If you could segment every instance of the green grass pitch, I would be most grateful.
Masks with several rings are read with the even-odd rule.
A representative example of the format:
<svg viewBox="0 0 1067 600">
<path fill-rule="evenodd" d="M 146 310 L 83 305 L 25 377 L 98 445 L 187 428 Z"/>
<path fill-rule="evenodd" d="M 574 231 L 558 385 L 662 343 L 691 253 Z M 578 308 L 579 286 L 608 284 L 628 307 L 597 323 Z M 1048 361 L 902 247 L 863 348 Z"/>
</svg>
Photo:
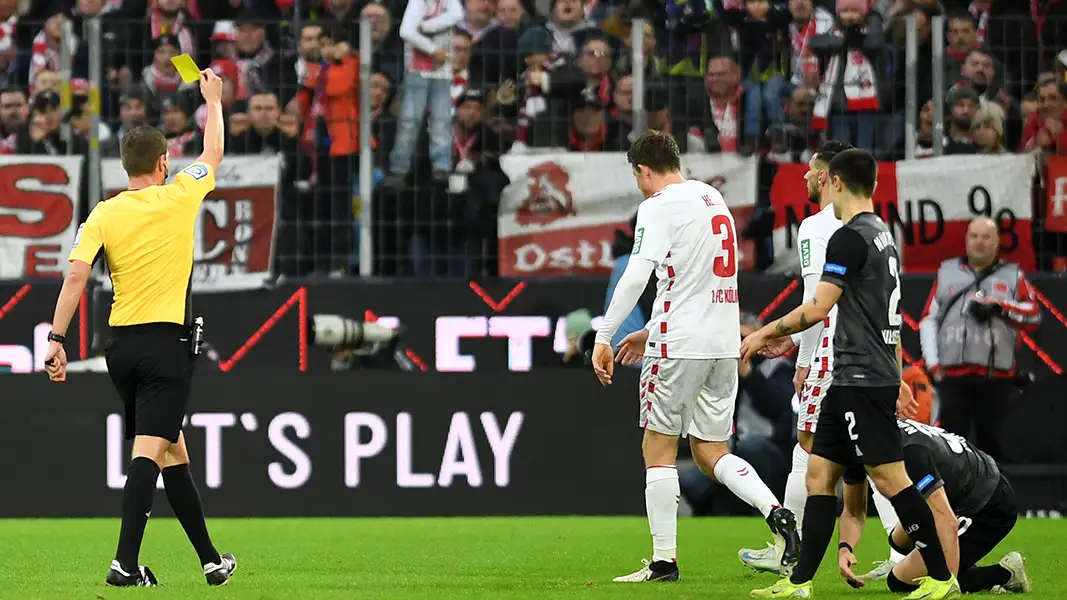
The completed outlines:
<svg viewBox="0 0 1067 600">
<path fill-rule="evenodd" d="M 176 521 L 163 518 L 151 520 L 141 556 L 166 586 L 158 589 L 113 589 L 102 583 L 117 541 L 117 520 L 0 520 L 0 600 L 149 598 L 154 599 L 201 598 L 246 600 L 303 599 L 311 600 L 397 598 L 419 600 L 444 600 L 456 598 L 529 599 L 580 598 L 635 598 L 714 599 L 747 598 L 750 589 L 772 584 L 774 577 L 746 571 L 735 558 L 739 546 L 761 546 L 767 534 L 765 523 L 755 518 L 682 519 L 679 523 L 681 582 L 676 584 L 613 584 L 610 578 L 636 570 L 651 550 L 647 524 L 643 518 L 553 518 L 371 519 L 215 519 L 208 522 L 220 550 L 236 553 L 240 564 L 234 579 L 225 588 L 207 588 L 193 552 Z M 1050 520 L 1022 520 L 997 551 L 995 560 L 1011 548 L 1024 552 L 1034 584 L 1033 599 L 1067 599 L 1067 522 Z M 820 599 L 894 598 L 881 584 L 854 591 L 837 577 L 836 552 L 825 563 L 816 582 L 815 596 Z M 876 521 L 871 523 L 858 553 L 862 567 L 886 555 L 887 547 Z"/>
</svg>

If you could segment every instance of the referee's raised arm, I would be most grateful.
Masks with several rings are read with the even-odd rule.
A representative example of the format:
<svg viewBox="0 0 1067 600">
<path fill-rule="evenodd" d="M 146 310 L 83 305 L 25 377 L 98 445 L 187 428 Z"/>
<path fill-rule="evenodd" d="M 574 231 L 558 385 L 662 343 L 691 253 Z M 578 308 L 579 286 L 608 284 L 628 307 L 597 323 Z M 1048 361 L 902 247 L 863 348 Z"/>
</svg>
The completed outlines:
<svg viewBox="0 0 1067 600">
<path fill-rule="evenodd" d="M 204 149 L 197 161 L 208 165 L 214 173 L 223 161 L 225 132 L 221 98 L 222 92 L 222 80 L 210 69 L 205 69 L 200 72 L 200 89 L 206 104 L 207 116 L 203 134 Z"/>
</svg>

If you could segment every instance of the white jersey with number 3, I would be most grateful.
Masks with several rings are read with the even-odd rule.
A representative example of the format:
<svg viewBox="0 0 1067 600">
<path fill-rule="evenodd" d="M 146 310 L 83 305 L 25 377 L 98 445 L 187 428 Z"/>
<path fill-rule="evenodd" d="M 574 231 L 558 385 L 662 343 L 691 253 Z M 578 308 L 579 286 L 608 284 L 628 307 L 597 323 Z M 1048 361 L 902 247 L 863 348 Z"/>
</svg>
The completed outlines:
<svg viewBox="0 0 1067 600">
<path fill-rule="evenodd" d="M 737 283 L 737 249 L 734 220 L 719 190 L 702 182 L 691 180 L 667 186 L 640 204 L 636 226 L 633 256 L 653 261 L 658 282 L 656 298 L 648 328 L 650 333 L 645 355 L 664 358 L 715 359 L 739 357 L 740 335 Z"/>
<path fill-rule="evenodd" d="M 832 235 L 842 227 L 842 222 L 835 216 L 833 205 L 829 203 L 825 208 L 803 220 L 798 231 L 798 250 L 801 261 L 801 275 L 807 287 L 809 279 L 813 279 L 812 285 L 816 285 L 823 272 L 827 245 Z M 835 305 L 830 312 L 816 348 L 813 349 L 811 362 L 809 364 L 813 371 L 832 371 L 834 330 L 837 317 L 837 306 Z"/>
</svg>

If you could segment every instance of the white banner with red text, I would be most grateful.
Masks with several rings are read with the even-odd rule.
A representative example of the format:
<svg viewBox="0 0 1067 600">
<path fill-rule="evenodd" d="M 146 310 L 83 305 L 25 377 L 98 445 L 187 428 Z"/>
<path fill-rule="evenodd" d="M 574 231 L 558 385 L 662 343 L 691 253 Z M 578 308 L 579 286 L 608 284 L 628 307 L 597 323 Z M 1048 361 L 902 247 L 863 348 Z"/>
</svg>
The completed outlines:
<svg viewBox="0 0 1067 600">
<path fill-rule="evenodd" d="M 216 173 L 216 189 L 203 201 L 194 229 L 194 263 L 192 277 L 192 291 L 197 292 L 232 291 L 262 287 L 270 277 L 278 219 L 277 193 L 282 161 L 276 156 L 256 156 L 227 157 Z M 101 171 L 105 198 L 109 198 L 127 188 L 128 179 L 119 159 L 103 159 Z M 192 158 L 171 159 L 169 167 L 174 175 L 192 163 Z"/>
<path fill-rule="evenodd" d="M 504 155 L 500 164 L 512 182 L 502 193 L 498 220 L 500 275 L 507 276 L 606 274 L 613 264 L 612 247 L 616 230 L 630 231 L 630 224 L 642 199 L 625 153 L 581 153 L 560 152 L 534 155 Z M 738 231 L 742 230 L 750 215 L 757 195 L 757 159 L 734 154 L 688 155 L 683 156 L 683 166 L 688 178 L 703 180 L 719 189 L 734 214 Z M 740 244 L 740 263 L 751 267 L 752 251 Z"/>
<path fill-rule="evenodd" d="M 83 159 L 79 156 L 45 156 L 1 155 L 0 160 L 0 279 L 9 280 L 14 279 L 60 277 L 67 271 L 67 258 L 81 217 L 78 208 Z"/>
<path fill-rule="evenodd" d="M 907 161 L 878 163 L 878 184 L 874 196 L 875 210 L 893 229 L 903 262 L 902 270 L 911 273 L 936 271 L 941 261 L 965 254 L 966 231 L 970 220 L 980 216 L 991 217 L 999 226 L 1002 259 L 1019 263 L 1026 271 L 1035 267 L 1031 228 L 1033 178 L 1036 166 L 1034 155 L 962 155 Z M 796 233 L 800 221 L 818 208 L 810 202 L 804 175 L 808 168 L 806 164 L 779 164 L 773 182 L 770 197 L 775 213 L 775 272 L 797 272 L 799 265 L 796 248 Z"/>
</svg>

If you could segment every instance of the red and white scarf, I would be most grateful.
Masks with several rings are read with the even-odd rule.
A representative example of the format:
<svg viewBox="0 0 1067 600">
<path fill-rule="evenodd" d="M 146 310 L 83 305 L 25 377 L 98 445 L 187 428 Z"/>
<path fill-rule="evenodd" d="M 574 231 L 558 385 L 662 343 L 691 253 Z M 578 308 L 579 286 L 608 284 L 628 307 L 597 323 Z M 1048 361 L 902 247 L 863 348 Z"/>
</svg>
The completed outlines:
<svg viewBox="0 0 1067 600">
<path fill-rule="evenodd" d="M 157 11 L 152 11 L 150 17 L 151 39 L 155 39 L 162 35 L 173 35 L 178 38 L 180 53 L 195 54 L 195 44 L 191 33 L 185 25 L 185 14 L 180 11 L 172 24 L 167 24 L 164 19 L 163 15 Z"/>
<path fill-rule="evenodd" d="M 478 132 L 467 134 L 465 129 L 456 124 L 453 128 L 453 141 L 454 157 L 457 164 L 466 161 L 473 161 L 477 158 L 472 148 L 478 143 Z"/>
<path fill-rule="evenodd" d="M 863 52 L 855 49 L 846 49 L 844 53 L 836 55 L 829 59 L 823 81 L 820 85 L 819 96 L 814 106 L 812 125 L 817 130 L 827 130 L 829 123 L 829 115 L 836 86 L 840 82 L 843 87 L 846 103 L 846 109 L 849 113 L 877 111 L 880 107 L 876 74 L 874 67 Z"/>
<path fill-rule="evenodd" d="M 580 137 L 573 126 L 569 130 L 569 140 L 571 150 L 581 152 L 598 152 L 603 150 L 604 144 L 607 138 L 607 127 L 603 124 L 598 133 L 587 137 Z"/>
<path fill-rule="evenodd" d="M 238 69 L 238 77 L 235 83 L 235 99 L 247 99 L 251 90 L 260 89 L 263 78 L 263 69 L 270 68 L 269 64 L 274 57 L 275 51 L 265 40 L 259 51 L 253 56 L 246 58 L 239 58 L 236 62 Z M 308 70 L 310 74 L 310 65 Z"/>
<path fill-rule="evenodd" d="M 547 103 L 540 86 L 536 86 L 531 83 L 531 72 L 527 70 L 523 73 L 524 89 L 523 93 L 519 100 L 520 104 L 518 114 L 517 141 L 527 144 L 528 128 L 531 120 L 536 118 L 547 110 Z"/>
<path fill-rule="evenodd" d="M 717 130 L 720 147 L 723 152 L 735 152 L 738 146 L 739 128 L 739 104 L 741 99 L 742 89 L 739 85 L 737 89 L 729 100 L 723 102 L 709 96 L 709 105 L 713 121 Z"/>
<path fill-rule="evenodd" d="M 195 130 L 190 129 L 186 132 L 173 137 L 167 138 L 166 143 L 171 157 L 184 157 L 184 146 L 195 138 L 197 134 Z"/>
<path fill-rule="evenodd" d="M 818 72 L 819 64 L 817 56 L 809 49 L 811 38 L 815 35 L 825 34 L 831 30 L 834 24 L 832 15 L 820 7 L 816 7 L 810 20 L 806 24 L 790 23 L 789 30 L 793 55 L 791 80 L 794 85 L 804 85 L 804 75 Z"/>
<path fill-rule="evenodd" d="M 452 79 L 451 90 L 450 88 L 453 110 L 457 107 L 459 98 L 467 88 L 469 83 L 469 70 L 464 70 L 454 74 Z"/>
<path fill-rule="evenodd" d="M 59 71 L 60 51 L 59 45 L 63 41 L 58 41 L 54 44 L 49 41 L 43 29 L 35 36 L 32 45 L 32 55 L 28 81 L 32 84 L 38 72 L 45 70 Z M 66 41 L 70 48 L 72 60 L 78 45 L 78 41 L 75 35 L 72 39 Z"/>
<path fill-rule="evenodd" d="M 976 0 L 971 2 L 968 9 L 970 13 L 977 21 L 976 37 L 979 44 L 984 43 L 988 28 L 989 11 L 985 7 L 985 2 Z"/>
<path fill-rule="evenodd" d="M 180 74 L 168 75 L 161 73 L 153 63 L 142 70 L 142 80 L 148 87 L 156 92 L 172 92 L 178 89 L 183 83 Z"/>
</svg>

